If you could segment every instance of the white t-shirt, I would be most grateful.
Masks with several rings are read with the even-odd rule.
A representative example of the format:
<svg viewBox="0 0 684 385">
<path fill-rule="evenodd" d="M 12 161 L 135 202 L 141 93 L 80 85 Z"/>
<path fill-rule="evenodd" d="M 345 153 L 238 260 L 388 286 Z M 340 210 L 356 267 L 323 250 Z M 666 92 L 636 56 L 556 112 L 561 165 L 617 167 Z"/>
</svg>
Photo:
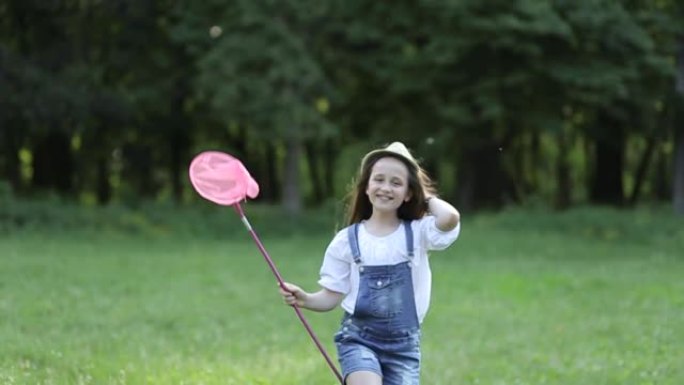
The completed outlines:
<svg viewBox="0 0 684 385">
<path fill-rule="evenodd" d="M 434 216 L 428 215 L 420 219 L 412 221 L 411 225 L 414 239 L 414 256 L 411 261 L 415 303 L 419 322 L 422 323 L 429 306 L 431 290 L 431 272 L 428 259 L 428 250 L 444 250 L 458 238 L 460 231 L 460 223 L 452 231 L 444 232 L 436 228 Z M 347 228 L 338 232 L 327 248 L 320 272 L 319 285 L 332 291 L 347 294 L 340 306 L 349 313 L 353 315 L 358 294 L 359 280 L 359 265 L 354 262 L 348 239 Z M 366 231 L 364 220 L 359 227 L 358 240 L 361 257 L 361 265 L 392 265 L 409 260 L 404 227 L 401 223 L 393 233 L 381 237 L 375 236 Z"/>
</svg>

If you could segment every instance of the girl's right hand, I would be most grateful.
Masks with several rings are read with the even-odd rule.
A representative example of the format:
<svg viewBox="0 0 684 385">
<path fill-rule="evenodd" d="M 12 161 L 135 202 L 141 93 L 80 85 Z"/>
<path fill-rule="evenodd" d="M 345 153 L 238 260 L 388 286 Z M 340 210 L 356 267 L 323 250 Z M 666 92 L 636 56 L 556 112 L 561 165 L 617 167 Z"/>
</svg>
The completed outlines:
<svg viewBox="0 0 684 385">
<path fill-rule="evenodd" d="M 303 307 L 307 299 L 307 293 L 299 287 L 293 284 L 288 283 L 284 283 L 284 287 L 279 285 L 279 291 L 283 298 L 284 302 L 288 305 L 292 306 Z"/>
</svg>

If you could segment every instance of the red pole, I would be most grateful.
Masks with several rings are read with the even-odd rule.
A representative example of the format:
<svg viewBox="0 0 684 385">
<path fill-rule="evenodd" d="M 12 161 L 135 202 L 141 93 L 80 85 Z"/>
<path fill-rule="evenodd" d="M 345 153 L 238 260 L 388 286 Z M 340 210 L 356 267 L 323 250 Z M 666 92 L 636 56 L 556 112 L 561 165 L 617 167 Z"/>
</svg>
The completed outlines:
<svg viewBox="0 0 684 385">
<path fill-rule="evenodd" d="M 281 288 L 287 291 L 283 280 L 273 261 L 264 247 L 257 234 L 251 226 L 242 209 L 239 202 L 233 205 L 240 218 L 252 237 L 263 256 L 277 280 Z M 343 379 L 337 368 L 332 361 L 319 340 L 313 331 L 308 322 L 302 313 L 300 308 L 294 305 L 292 307 L 308 333 L 341 384 L 344 384 Z"/>
</svg>

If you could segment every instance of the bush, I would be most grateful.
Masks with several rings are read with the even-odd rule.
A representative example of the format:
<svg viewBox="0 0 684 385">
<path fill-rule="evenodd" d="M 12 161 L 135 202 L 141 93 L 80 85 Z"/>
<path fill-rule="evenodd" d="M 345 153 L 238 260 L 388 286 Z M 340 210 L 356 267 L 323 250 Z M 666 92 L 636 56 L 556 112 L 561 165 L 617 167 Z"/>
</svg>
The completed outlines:
<svg viewBox="0 0 684 385">
<path fill-rule="evenodd" d="M 133 207 L 121 205 L 95 206 L 85 206 L 57 199 L 43 200 L 24 200 L 12 199 L 0 204 L 0 234 L 7 234 L 19 232 L 87 232 L 137 235 L 147 237 L 180 236 L 219 239 L 245 236 L 246 229 L 232 208 L 202 202 L 193 205 L 179 206 L 168 203 L 156 203 L 146 202 Z M 248 203 L 243 205 L 248 220 L 257 233 L 275 236 L 288 236 L 299 233 L 308 234 L 332 234 L 335 230 L 335 213 L 328 207 L 317 210 L 309 210 L 299 216 L 290 216 L 280 207 Z"/>
</svg>

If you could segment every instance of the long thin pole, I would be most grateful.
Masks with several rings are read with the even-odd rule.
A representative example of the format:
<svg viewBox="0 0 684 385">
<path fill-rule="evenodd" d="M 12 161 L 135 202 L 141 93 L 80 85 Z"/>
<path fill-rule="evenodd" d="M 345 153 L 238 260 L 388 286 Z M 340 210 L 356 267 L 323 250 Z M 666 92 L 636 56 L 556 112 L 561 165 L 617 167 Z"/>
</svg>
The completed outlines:
<svg viewBox="0 0 684 385">
<path fill-rule="evenodd" d="M 288 291 L 281 276 L 274 263 L 265 249 L 262 243 L 246 217 L 239 203 L 233 205 L 241 220 L 249 232 L 277 280 L 281 288 Z M 308 333 L 341 384 L 344 384 L 343 379 L 337 368 L 332 361 L 319 340 L 315 334 L 298 306 L 294 305 L 292 307 Z"/>
</svg>

